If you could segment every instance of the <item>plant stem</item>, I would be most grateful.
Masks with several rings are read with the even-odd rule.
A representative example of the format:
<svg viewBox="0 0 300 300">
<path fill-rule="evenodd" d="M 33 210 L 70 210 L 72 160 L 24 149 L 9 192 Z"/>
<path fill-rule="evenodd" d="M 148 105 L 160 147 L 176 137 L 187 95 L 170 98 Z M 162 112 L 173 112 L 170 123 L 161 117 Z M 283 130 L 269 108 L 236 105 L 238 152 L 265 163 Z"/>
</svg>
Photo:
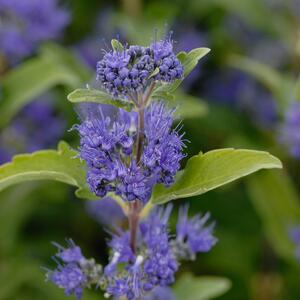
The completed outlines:
<svg viewBox="0 0 300 300">
<path fill-rule="evenodd" d="M 136 251 L 136 244 L 137 230 L 138 230 L 140 207 L 139 200 L 136 200 L 129 204 L 130 206 L 130 211 L 128 217 L 129 221 L 130 237 L 130 246 L 134 254 Z"/>
<path fill-rule="evenodd" d="M 139 164 L 142 156 L 144 143 L 144 139 L 145 119 L 144 121 L 145 108 L 147 104 L 150 99 L 155 86 L 155 82 L 152 82 L 148 88 L 144 95 L 140 94 L 137 97 L 136 105 L 138 116 L 137 135 L 136 164 Z M 137 199 L 129 204 L 129 209 L 128 216 L 130 235 L 130 247 L 135 254 L 136 248 L 136 241 L 138 228 L 140 217 L 141 207 L 141 203 L 139 199 Z"/>
</svg>

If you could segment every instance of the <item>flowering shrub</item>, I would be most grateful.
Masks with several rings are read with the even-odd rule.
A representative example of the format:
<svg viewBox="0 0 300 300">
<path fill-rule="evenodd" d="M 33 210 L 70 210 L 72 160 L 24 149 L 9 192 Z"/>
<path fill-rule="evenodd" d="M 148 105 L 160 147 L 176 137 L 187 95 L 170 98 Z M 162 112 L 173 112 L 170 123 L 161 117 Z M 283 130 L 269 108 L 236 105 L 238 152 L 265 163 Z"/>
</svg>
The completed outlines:
<svg viewBox="0 0 300 300">
<path fill-rule="evenodd" d="M 153 42 L 149 47 L 133 46 L 125 46 L 112 39 L 112 50 L 105 53 L 102 59 L 97 64 L 97 79 L 100 89 L 87 88 L 74 90 L 68 97 L 69 101 L 82 104 L 84 108 L 80 124 L 73 125 L 73 129 L 79 133 L 80 143 L 78 151 L 73 150 L 64 142 L 59 143 L 58 150 L 44 150 L 17 156 L 10 162 L 0 167 L 0 189 L 22 181 L 50 179 L 66 183 L 77 187 L 76 195 L 81 198 L 102 201 L 101 198 L 109 199 L 119 205 L 121 211 L 104 202 L 100 210 L 106 209 L 106 216 L 111 218 L 102 221 L 109 229 L 112 238 L 107 243 L 109 250 L 108 264 L 101 266 L 94 258 L 88 259 L 83 255 L 81 249 L 71 240 L 66 248 L 56 244 L 58 252 L 54 258 L 58 265 L 55 270 L 47 270 L 47 279 L 65 291 L 65 295 L 74 295 L 77 299 L 81 298 L 86 289 L 99 286 L 106 297 L 131 300 L 146 299 L 173 299 L 173 292 L 177 290 L 178 281 L 171 292 L 170 287 L 175 281 L 175 275 L 183 261 L 196 259 L 196 254 L 210 251 L 217 241 L 213 234 L 214 222 L 209 224 L 209 214 L 199 215 L 189 218 L 187 206 L 180 207 L 175 235 L 168 224 L 173 205 L 168 205 L 164 208 L 157 206 L 173 200 L 199 195 L 261 169 L 281 168 L 281 163 L 277 158 L 266 152 L 250 150 L 220 149 L 198 154 L 188 160 L 184 169 L 180 170 L 187 145 L 181 123 L 174 127 L 176 108 L 169 107 L 175 91 L 190 72 L 194 69 L 201 58 L 210 51 L 206 48 L 199 48 L 175 55 L 170 37 L 163 40 Z M 43 55 L 62 62 L 68 54 L 56 47 L 45 48 Z M 223 288 L 211 289 L 212 297 L 230 288 L 227 280 Z M 55 69 L 64 72 L 71 70 L 69 64 L 64 65 L 62 69 L 59 63 Z M 70 72 L 67 77 L 73 84 L 79 80 Z M 45 62 L 43 57 L 38 63 L 39 66 Z M 103 104 L 110 105 L 108 110 Z"/>
<path fill-rule="evenodd" d="M 173 128 L 174 116 L 174 109 L 169 109 L 163 98 L 156 100 L 155 93 L 167 94 L 166 87 L 178 84 L 182 81 L 184 73 L 191 71 L 190 64 L 196 65 L 195 61 L 186 56 L 188 71 L 174 53 L 171 39 L 153 42 L 149 47 L 131 46 L 125 48 L 116 40 L 112 41 L 113 50 L 105 53 L 103 59 L 97 63 L 97 79 L 106 92 L 88 89 L 74 92 L 68 96 L 71 101 L 80 94 L 81 99 L 97 98 L 99 102 L 113 104 L 123 108 L 117 108 L 113 115 L 107 116 L 100 106 L 89 106 L 80 124 L 74 126 L 80 137 L 80 147 L 77 155 L 86 167 L 86 182 L 91 194 L 101 198 L 110 196 L 121 206 L 128 221 L 128 228 L 115 217 L 115 209 L 111 210 L 111 205 L 106 204 L 99 209 L 108 209 L 115 224 L 108 224 L 114 228 L 108 244 L 110 254 L 108 264 L 104 266 L 96 264 L 94 259 L 87 260 L 81 253 L 80 248 L 71 242 L 68 248 L 59 247 L 58 257 L 61 262 L 56 270 L 47 272 L 47 278 L 59 287 L 65 290 L 66 295 L 74 294 L 77 299 L 82 298 L 83 290 L 94 285 L 99 286 L 104 292 L 105 297 L 111 296 L 115 299 L 174 299 L 167 287 L 173 283 L 181 262 L 185 260 L 195 260 L 198 253 L 211 251 L 217 240 L 213 235 L 214 224 L 207 225 L 209 214 L 188 217 L 188 206 L 180 207 L 176 235 L 170 233 L 168 222 L 173 206 L 168 204 L 165 208 L 155 207 L 153 198 L 155 187 L 160 186 L 167 193 L 176 180 L 186 143 L 181 132 L 181 125 Z M 189 184 L 193 184 L 195 177 L 189 179 Z M 167 196 L 163 197 L 162 203 L 168 201 Z"/>
</svg>

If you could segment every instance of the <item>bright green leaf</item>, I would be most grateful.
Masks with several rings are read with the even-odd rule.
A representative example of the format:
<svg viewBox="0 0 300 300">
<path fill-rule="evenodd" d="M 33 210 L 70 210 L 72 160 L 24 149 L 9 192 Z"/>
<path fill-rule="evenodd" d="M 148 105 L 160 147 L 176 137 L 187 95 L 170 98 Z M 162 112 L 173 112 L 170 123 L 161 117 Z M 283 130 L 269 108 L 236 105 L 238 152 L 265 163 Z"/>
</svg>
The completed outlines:
<svg viewBox="0 0 300 300">
<path fill-rule="evenodd" d="M 0 191 L 12 185 L 23 182 L 37 180 L 53 180 L 58 181 L 72 185 L 78 188 L 75 194 L 79 197 L 83 197 L 89 199 L 96 199 L 96 196 L 90 192 L 86 184 L 86 178 L 85 165 L 79 158 L 75 157 L 77 153 L 70 148 L 68 144 L 64 142 L 60 142 L 57 150 L 43 150 L 35 152 L 31 154 L 23 154 L 15 156 L 11 162 L 5 164 L 0 167 Z"/>
<path fill-rule="evenodd" d="M 250 197 L 257 212 L 260 217 L 267 236 L 273 247 L 277 252 L 281 256 L 292 262 L 295 262 L 295 250 L 288 233 L 289 227 L 299 223 L 300 217 L 300 201 L 295 188 L 285 172 L 263 172 L 252 177 L 246 181 Z"/>
<path fill-rule="evenodd" d="M 122 108 L 128 111 L 130 111 L 132 107 L 132 106 L 131 102 L 125 100 L 119 99 L 114 99 L 107 93 L 99 90 L 93 89 L 77 89 L 68 95 L 68 100 L 73 103 L 92 102 L 100 104 L 110 104 L 120 108 Z"/>
<path fill-rule="evenodd" d="M 204 48 L 195 48 L 185 55 L 184 55 L 181 53 L 179 53 L 178 58 L 180 59 L 184 69 L 184 77 L 186 77 L 197 65 L 200 59 L 201 59 L 210 52 L 210 49 L 208 48 L 202 47 Z"/>
<path fill-rule="evenodd" d="M 150 75 L 149 78 L 150 78 L 158 74 L 160 70 L 158 67 L 156 68 L 155 69 Z"/>
<path fill-rule="evenodd" d="M 209 300 L 220 296 L 227 292 L 231 288 L 231 283 L 229 279 L 220 277 L 208 276 L 195 277 L 187 272 L 177 281 L 173 289 L 175 296 L 177 300 Z"/>
<path fill-rule="evenodd" d="M 159 100 L 163 99 L 166 100 L 171 101 L 175 99 L 174 95 L 168 91 L 168 86 L 167 84 L 163 84 L 158 87 L 160 88 L 155 89 L 152 95 L 150 96 L 154 99 L 158 99 Z"/>
<path fill-rule="evenodd" d="M 178 173 L 175 183 L 170 187 L 166 187 L 160 184 L 155 187 L 153 192 L 151 201 L 155 204 L 161 204 L 175 199 L 189 197 L 202 194 L 206 192 L 262 169 L 281 168 L 282 166 L 281 162 L 275 157 L 266 152 L 261 151 L 247 150 L 242 149 L 238 150 L 228 148 L 210 151 L 204 154 L 201 153 L 188 160 L 186 168 Z"/>
<path fill-rule="evenodd" d="M 111 41 L 111 45 L 114 51 L 122 51 L 124 48 L 122 44 L 116 39 L 112 39 Z"/>
</svg>

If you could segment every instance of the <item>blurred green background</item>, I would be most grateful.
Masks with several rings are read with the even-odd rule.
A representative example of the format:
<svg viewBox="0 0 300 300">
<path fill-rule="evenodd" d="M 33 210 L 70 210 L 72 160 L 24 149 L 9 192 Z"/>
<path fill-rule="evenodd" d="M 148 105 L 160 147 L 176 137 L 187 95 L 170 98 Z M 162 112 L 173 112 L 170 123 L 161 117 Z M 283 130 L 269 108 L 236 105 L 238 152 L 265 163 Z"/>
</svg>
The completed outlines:
<svg viewBox="0 0 300 300">
<path fill-rule="evenodd" d="M 183 265 L 180 272 L 189 271 L 197 274 L 225 276 L 232 280 L 232 289 L 219 299 L 242 300 L 300 300 L 300 266 L 297 257 L 297 246 L 289 237 L 289 229 L 300 224 L 300 162 L 280 138 L 287 111 L 292 103 L 300 100 L 300 0 L 190 0 L 158 1 L 126 0 L 121 1 L 69 0 L 59 4 L 71 13 L 70 22 L 59 40 L 51 40 L 40 44 L 34 53 L 16 64 L 9 66 L 3 63 L 1 71 L 0 132 L 0 149 L 17 154 L 32 150 L 24 145 L 32 144 L 33 133 L 39 130 L 39 123 L 26 122 L 24 107 L 33 101 L 46 101 L 51 107 L 51 114 L 41 135 L 49 135 L 51 122 L 59 122 L 53 128 L 56 133 L 46 147 L 55 148 L 59 139 L 64 139 L 76 148 L 78 144 L 76 133 L 67 131 L 78 119 L 73 107 L 66 99 L 67 93 L 74 89 L 93 83 L 95 79 L 95 64 L 103 55 L 102 48 L 108 50 L 111 38 L 117 37 L 122 41 L 132 44 L 148 44 L 156 37 L 173 31 L 174 46 L 177 51 L 188 51 L 197 47 L 210 47 L 211 51 L 187 79 L 182 89 L 176 96 L 175 104 L 183 120 L 184 128 L 188 141 L 188 156 L 213 149 L 225 147 L 250 148 L 269 151 L 283 161 L 284 171 L 264 171 L 219 189 L 189 200 L 192 211 L 210 212 L 217 223 L 216 232 L 219 242 L 210 253 L 202 255 L 194 262 Z M 73 188 L 55 182 L 33 182 L 12 187 L 0 192 L 0 300 L 47 299 L 65 299 L 63 292 L 45 281 L 43 267 L 51 267 L 55 264 L 49 260 L 55 249 L 49 242 L 56 241 L 62 243 L 66 237 L 72 237 L 82 248 L 87 257 L 94 256 L 101 262 L 107 261 L 106 240 L 108 236 L 99 223 L 89 215 L 84 201 L 76 199 L 73 195 Z M 12 127 L 21 120 L 30 132 L 22 141 L 14 137 Z M 96 290 L 83 299 L 102 299 Z"/>
</svg>

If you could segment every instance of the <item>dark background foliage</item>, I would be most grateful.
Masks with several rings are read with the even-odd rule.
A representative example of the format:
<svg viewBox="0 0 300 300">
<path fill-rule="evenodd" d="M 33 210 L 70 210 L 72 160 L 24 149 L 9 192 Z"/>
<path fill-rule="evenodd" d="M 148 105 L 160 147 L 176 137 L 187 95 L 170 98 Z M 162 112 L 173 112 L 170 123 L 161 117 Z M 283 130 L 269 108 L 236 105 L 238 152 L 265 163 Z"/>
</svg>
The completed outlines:
<svg viewBox="0 0 300 300">
<path fill-rule="evenodd" d="M 279 142 L 280 128 L 290 102 L 297 100 L 299 93 L 292 96 L 289 88 L 297 79 L 300 66 L 299 34 L 300 26 L 300 2 L 296 0 L 285 1 L 267 0 L 190 0 L 160 1 L 125 0 L 121 1 L 71 0 L 60 2 L 71 14 L 71 22 L 58 42 L 68 52 L 74 54 L 82 72 L 77 88 L 94 82 L 95 62 L 103 56 L 102 48 L 107 49 L 112 37 L 131 43 L 149 43 L 155 36 L 156 28 L 161 35 L 172 30 L 175 48 L 188 51 L 196 47 L 208 47 L 213 50 L 200 64 L 186 80 L 183 93 L 194 95 L 202 109 L 202 113 L 196 115 L 189 111 L 183 95 L 179 110 L 187 110 L 184 128 L 188 141 L 188 156 L 213 149 L 225 147 L 250 148 L 269 151 L 279 157 L 284 163 L 284 171 L 266 171 L 200 196 L 188 199 L 192 212 L 209 212 L 217 222 L 216 232 L 219 242 L 210 253 L 202 255 L 194 262 L 183 265 L 180 272 L 190 271 L 198 275 L 215 275 L 229 277 L 233 284 L 231 290 L 219 299 L 242 300 L 295 300 L 300 298 L 299 276 L 300 271 L 293 246 L 289 252 L 288 228 L 300 222 L 299 207 L 300 161 L 290 155 L 287 148 Z M 50 258 L 54 251 L 51 241 L 63 242 L 66 237 L 72 237 L 82 248 L 87 257 L 94 256 L 101 262 L 107 261 L 106 232 L 87 212 L 85 202 L 73 197 L 73 188 L 55 182 L 32 182 L 11 187 L 0 193 L 0 299 L 64 299 L 63 293 L 50 284 L 44 282 L 44 270 L 40 267 L 50 267 L 54 265 Z M 55 117 L 64 121 L 58 135 L 50 146 L 54 148 L 59 138 L 67 141 L 75 147 L 79 144 L 76 134 L 67 130 L 78 121 L 74 108 L 65 98 L 70 89 L 68 84 L 58 82 L 49 89 Z M 2 135 L 19 115 L 13 117 L 0 129 Z M 280 80 L 270 84 L 271 77 L 269 72 L 278 74 Z M 96 290 L 83 299 L 100 299 Z M 298 209 L 291 213 L 286 212 L 292 201 Z M 8 145 L 4 138 L 1 142 L 0 149 Z M 268 177 L 269 172 L 274 172 L 276 179 Z M 45 126 L 43 134 L 49 134 L 49 127 Z M 186 200 L 176 200 L 175 207 L 180 203 Z M 34 124 L 33 131 L 41 125 Z M 30 134 L 27 143 L 32 143 Z M 16 152 L 30 151 L 22 149 Z M 18 68 L 21 63 L 11 68 Z"/>
</svg>

